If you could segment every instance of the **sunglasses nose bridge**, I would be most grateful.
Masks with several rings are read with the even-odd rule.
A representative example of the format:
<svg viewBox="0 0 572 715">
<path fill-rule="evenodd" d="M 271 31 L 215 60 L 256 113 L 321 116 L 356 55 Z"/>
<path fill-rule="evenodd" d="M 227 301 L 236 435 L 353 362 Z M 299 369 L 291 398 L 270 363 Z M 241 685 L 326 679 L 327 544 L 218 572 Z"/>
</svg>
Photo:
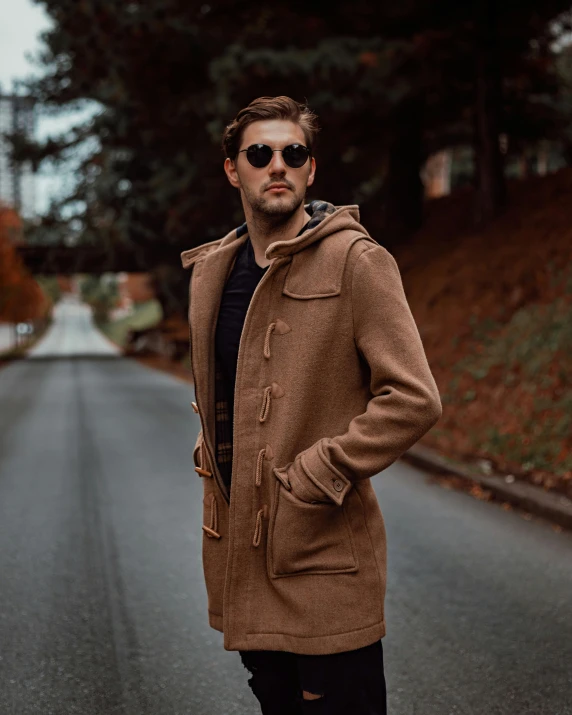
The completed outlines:
<svg viewBox="0 0 572 715">
<path fill-rule="evenodd" d="M 285 173 L 287 169 L 287 166 L 285 162 L 281 151 L 273 151 L 272 156 L 268 165 L 267 164 L 267 168 L 270 173 Z"/>
</svg>

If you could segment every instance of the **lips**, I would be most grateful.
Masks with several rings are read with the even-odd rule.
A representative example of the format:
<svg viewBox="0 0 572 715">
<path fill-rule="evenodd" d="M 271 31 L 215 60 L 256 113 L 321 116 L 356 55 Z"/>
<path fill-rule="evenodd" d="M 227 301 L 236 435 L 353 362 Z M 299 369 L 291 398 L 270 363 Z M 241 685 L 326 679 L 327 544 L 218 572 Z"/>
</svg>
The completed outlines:
<svg viewBox="0 0 572 715">
<path fill-rule="evenodd" d="M 267 191 L 287 190 L 289 187 L 285 185 L 281 184 L 276 184 L 278 185 L 273 185 L 269 187 L 268 187 Z"/>
</svg>

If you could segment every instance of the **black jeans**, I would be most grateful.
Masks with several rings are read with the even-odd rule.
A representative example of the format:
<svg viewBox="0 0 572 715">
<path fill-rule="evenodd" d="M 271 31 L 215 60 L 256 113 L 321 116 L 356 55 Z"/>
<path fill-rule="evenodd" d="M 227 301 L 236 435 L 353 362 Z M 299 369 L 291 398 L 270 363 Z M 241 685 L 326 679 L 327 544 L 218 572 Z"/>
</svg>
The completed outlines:
<svg viewBox="0 0 572 715">
<path fill-rule="evenodd" d="M 303 655 L 280 651 L 239 651 L 243 664 L 252 675 L 248 682 L 261 707 L 261 715 L 305 715 L 311 713 L 322 715 L 386 715 L 387 711 L 382 641 L 378 640 L 372 644 L 356 650 L 326 655 Z M 319 699 L 303 700 L 302 691 L 324 696 Z"/>
</svg>

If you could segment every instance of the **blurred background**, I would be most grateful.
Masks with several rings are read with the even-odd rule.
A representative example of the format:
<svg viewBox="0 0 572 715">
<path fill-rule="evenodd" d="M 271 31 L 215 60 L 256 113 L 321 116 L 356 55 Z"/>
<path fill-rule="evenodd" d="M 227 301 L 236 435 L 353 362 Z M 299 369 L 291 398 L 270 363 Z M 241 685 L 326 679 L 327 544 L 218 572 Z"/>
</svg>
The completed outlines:
<svg viewBox="0 0 572 715">
<path fill-rule="evenodd" d="M 394 537 L 396 571 L 422 600 L 430 583 L 449 595 L 464 585 L 458 562 L 472 555 L 480 566 L 481 589 L 465 615 L 450 609 L 467 626 L 482 628 L 485 605 L 500 641 L 472 652 L 472 675 L 458 672 L 460 621 L 437 633 L 427 626 L 427 643 L 449 639 L 450 650 L 418 693 L 407 679 L 409 652 L 395 645 L 390 673 L 395 713 L 464 713 L 572 713 L 570 585 L 572 501 L 572 6 L 557 0 L 477 0 L 473 3 L 419 0 L 395 2 L 199 2 L 175 0 L 0 0 L 0 415 L 4 435 L 0 453 L 6 541 L 15 545 L 6 572 L 21 575 L 22 553 L 47 563 L 39 543 L 20 542 L 23 513 L 32 531 L 44 517 L 29 506 L 38 467 L 58 444 L 74 445 L 89 483 L 108 484 L 110 492 L 84 492 L 81 503 L 91 516 L 76 524 L 78 533 L 106 544 L 92 583 L 117 583 L 107 564 L 113 551 L 100 530 L 114 509 L 133 509 L 128 551 L 133 556 L 150 537 L 125 491 L 110 475 L 144 473 L 149 492 L 138 508 L 169 502 L 171 524 L 181 524 L 179 562 L 172 564 L 164 510 L 154 511 L 153 531 L 166 550 L 148 561 L 172 565 L 172 575 L 185 571 L 190 538 L 195 582 L 181 586 L 179 594 L 194 593 L 201 625 L 203 608 L 199 544 L 187 493 L 190 452 L 199 425 L 190 409 L 187 318 L 188 274 L 181 268 L 179 252 L 220 237 L 244 221 L 239 198 L 222 171 L 221 132 L 241 108 L 258 96 L 285 94 L 307 103 L 320 117 L 316 180 L 307 198 L 359 205 L 362 221 L 372 236 L 395 256 L 443 403 L 443 417 L 401 465 L 419 493 L 388 476 L 379 499 L 394 508 L 387 525 Z M 24 705 L 21 663 L 15 659 L 4 712 L 194 712 L 255 712 L 239 669 L 218 694 L 227 704 L 209 700 L 212 683 L 201 675 L 176 706 L 160 689 L 161 678 L 179 693 L 167 668 L 148 692 L 130 620 L 106 602 L 117 658 L 123 665 L 104 698 L 90 677 L 78 676 L 86 689 L 77 707 L 54 690 L 67 709 Z M 489 668 L 506 666 L 509 643 L 540 638 L 535 614 L 543 614 L 554 646 L 543 655 L 543 680 L 539 681 L 532 650 L 509 679 L 496 680 Z M 410 630 L 413 648 L 422 609 L 414 596 L 404 612 L 400 595 L 389 602 L 397 629 Z M 180 622 L 159 650 L 170 649 L 181 631 L 198 647 L 221 651 L 220 643 L 205 626 L 180 630 Z M 506 612 L 495 621 L 495 589 L 509 562 L 515 567 L 504 593 Z M 425 548 L 431 574 L 403 555 Z M 51 626 L 50 633 L 66 652 L 73 635 Z M 150 569 L 144 592 L 150 593 L 167 575 Z M 209 661 L 214 670 L 236 667 L 225 652 Z M 58 503 L 52 515 L 58 531 L 71 514 Z M 26 495 L 12 493 L 14 474 L 26 474 Z M 165 592 L 159 589 L 151 613 L 165 614 Z M 470 534 L 481 546 L 453 553 Z M 431 505 L 430 514 L 409 511 L 416 500 Z M 537 579 L 521 602 L 524 574 Z M 438 583 L 441 558 L 454 565 Z M 401 525 L 424 522 L 414 538 Z M 41 500 L 69 490 L 59 482 Z M 17 589 L 5 599 L 12 609 L 22 595 Z M 106 662 L 106 637 L 98 634 L 102 662 Z M 10 644 L 28 643 L 25 637 L 10 631 Z M 549 517 L 534 532 L 531 515 Z M 434 477 L 429 493 L 419 473 Z M 114 366 L 106 357 L 130 357 Z M 534 682 L 536 696 L 521 693 Z M 416 651 L 420 668 L 427 651 Z"/>
</svg>

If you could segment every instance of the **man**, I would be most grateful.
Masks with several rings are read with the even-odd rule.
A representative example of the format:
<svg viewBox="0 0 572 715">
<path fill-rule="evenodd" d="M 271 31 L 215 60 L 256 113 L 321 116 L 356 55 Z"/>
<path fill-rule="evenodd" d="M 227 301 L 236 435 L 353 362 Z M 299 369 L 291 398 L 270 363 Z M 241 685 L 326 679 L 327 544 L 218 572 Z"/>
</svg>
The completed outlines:
<svg viewBox="0 0 572 715">
<path fill-rule="evenodd" d="M 386 545 L 384 522 L 370 479 L 390 465 L 438 421 L 443 407 L 406 299 L 396 261 L 360 224 L 357 205 L 336 206 L 320 200 L 304 205 L 307 188 L 314 180 L 316 165 L 312 150 L 317 131 L 316 118 L 308 108 L 284 96 L 259 98 L 240 112 L 224 133 L 225 171 L 231 185 L 240 191 L 246 222 L 222 238 L 182 252 L 182 265 L 191 270 L 189 294 L 190 356 L 201 428 L 193 453 L 194 465 L 204 484 L 203 558 L 210 626 L 224 633 L 224 648 L 239 652 L 264 715 L 307 713 L 359 715 L 386 713 L 386 696 L 381 639 L 385 634 Z"/>
</svg>

